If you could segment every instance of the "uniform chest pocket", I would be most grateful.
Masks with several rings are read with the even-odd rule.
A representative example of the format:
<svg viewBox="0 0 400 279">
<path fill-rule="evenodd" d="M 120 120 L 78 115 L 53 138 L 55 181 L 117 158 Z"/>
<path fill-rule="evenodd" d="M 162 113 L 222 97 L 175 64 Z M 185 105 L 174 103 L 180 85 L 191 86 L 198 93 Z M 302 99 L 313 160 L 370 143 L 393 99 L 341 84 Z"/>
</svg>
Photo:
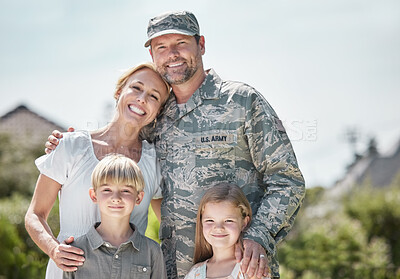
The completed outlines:
<svg viewBox="0 0 400 279">
<path fill-rule="evenodd" d="M 209 173 L 214 173 L 214 175 L 225 175 L 233 172 L 235 167 L 237 143 L 235 134 L 230 134 L 213 133 L 201 136 L 196 139 L 196 146 L 195 150 L 196 158 L 196 166 L 202 168 L 207 168 Z"/>
<path fill-rule="evenodd" d="M 224 144 L 221 144 L 217 145 L 197 146 L 195 150 L 196 158 L 199 160 L 219 160 L 234 159 L 235 151 L 235 147 L 234 145 Z"/>
<path fill-rule="evenodd" d="M 131 265 L 130 276 L 130 278 L 146 279 L 150 278 L 151 272 L 151 267 L 147 266 L 135 265 Z"/>
</svg>

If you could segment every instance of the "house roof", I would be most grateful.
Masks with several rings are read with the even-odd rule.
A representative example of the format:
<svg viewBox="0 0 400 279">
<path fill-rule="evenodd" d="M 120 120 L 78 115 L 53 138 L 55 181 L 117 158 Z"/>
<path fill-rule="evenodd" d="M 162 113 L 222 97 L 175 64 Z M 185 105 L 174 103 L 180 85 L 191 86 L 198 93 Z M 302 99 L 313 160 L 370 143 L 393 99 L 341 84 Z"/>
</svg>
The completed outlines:
<svg viewBox="0 0 400 279">
<path fill-rule="evenodd" d="M 2 116 L 0 118 L 0 122 L 1 122 L 9 118 L 13 117 L 13 115 L 23 112 L 25 112 L 29 113 L 38 118 L 46 122 L 51 125 L 53 125 L 59 128 L 60 129 L 65 129 L 65 128 L 51 121 L 40 115 L 29 109 L 26 105 L 22 104 L 13 109 Z"/>
<path fill-rule="evenodd" d="M 367 180 L 369 180 L 373 186 L 377 187 L 381 187 L 386 186 L 391 184 L 393 180 L 400 171 L 400 141 L 398 141 L 396 148 L 395 147 L 394 152 L 385 156 L 378 155 L 372 159 L 369 165 L 357 180 L 359 184 Z"/>
<path fill-rule="evenodd" d="M 44 145 L 44 143 L 48 136 L 52 131 L 56 129 L 61 131 L 65 131 L 65 128 L 51 121 L 35 112 L 31 110 L 25 105 L 22 104 L 0 117 L 0 133 L 8 134 L 15 140 L 20 140 L 27 143 L 32 144 L 40 144 Z"/>
<path fill-rule="evenodd" d="M 361 184 L 368 181 L 373 187 L 381 187 L 390 185 L 400 171 L 400 139 L 391 150 L 392 151 L 385 154 L 380 154 L 377 152 L 367 152 L 349 167 L 347 172 L 345 175 L 334 187 L 339 188 L 348 188 L 356 184 Z"/>
</svg>

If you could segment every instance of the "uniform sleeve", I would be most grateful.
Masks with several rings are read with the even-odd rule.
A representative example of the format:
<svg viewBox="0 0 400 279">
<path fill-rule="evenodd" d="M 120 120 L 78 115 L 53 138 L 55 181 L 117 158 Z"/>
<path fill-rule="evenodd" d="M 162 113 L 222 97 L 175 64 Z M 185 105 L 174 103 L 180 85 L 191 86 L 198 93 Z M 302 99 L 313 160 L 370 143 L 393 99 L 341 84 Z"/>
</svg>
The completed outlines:
<svg viewBox="0 0 400 279">
<path fill-rule="evenodd" d="M 256 168 L 262 175 L 262 181 L 263 185 L 259 185 L 264 189 L 264 195 L 258 208 L 257 212 L 253 212 L 253 220 L 251 226 L 245 234 L 244 238 L 251 239 L 261 244 L 267 251 L 269 257 L 275 257 L 276 251 L 276 244 L 282 240 L 288 233 L 292 226 L 305 194 L 305 184 L 304 179 L 299 169 L 297 161 L 293 149 L 283 126 L 272 108 L 263 97 L 263 96 L 254 90 L 250 95 L 246 104 L 246 112 L 245 135 L 247 136 L 248 144 L 253 163 Z"/>
</svg>

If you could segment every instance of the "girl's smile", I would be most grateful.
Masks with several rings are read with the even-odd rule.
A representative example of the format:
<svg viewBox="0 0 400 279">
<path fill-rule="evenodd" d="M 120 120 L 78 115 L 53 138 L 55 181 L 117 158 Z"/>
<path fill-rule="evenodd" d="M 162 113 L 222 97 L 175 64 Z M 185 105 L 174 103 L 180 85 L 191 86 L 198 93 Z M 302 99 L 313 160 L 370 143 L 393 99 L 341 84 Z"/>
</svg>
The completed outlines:
<svg viewBox="0 0 400 279">
<path fill-rule="evenodd" d="M 211 244 L 213 248 L 226 248 L 233 247 L 237 242 L 242 231 L 247 223 L 247 219 L 243 220 L 240 209 L 236 207 L 230 202 L 226 201 L 216 203 L 212 202 L 205 204 L 202 218 L 203 234 L 207 242 Z"/>
</svg>

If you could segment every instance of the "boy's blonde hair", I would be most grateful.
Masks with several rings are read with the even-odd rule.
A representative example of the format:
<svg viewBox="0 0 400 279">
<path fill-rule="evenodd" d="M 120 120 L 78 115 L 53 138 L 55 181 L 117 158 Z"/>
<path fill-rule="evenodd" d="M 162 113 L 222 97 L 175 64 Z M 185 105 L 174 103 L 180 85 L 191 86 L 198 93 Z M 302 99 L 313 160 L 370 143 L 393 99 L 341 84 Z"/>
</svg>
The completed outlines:
<svg viewBox="0 0 400 279">
<path fill-rule="evenodd" d="M 240 187 L 235 184 L 223 182 L 224 183 L 219 183 L 207 190 L 200 202 L 197 215 L 194 258 L 193 260 L 194 264 L 207 260 L 213 256 L 212 246 L 207 242 L 203 234 L 202 218 L 206 203 L 210 203 L 229 202 L 235 207 L 239 208 L 243 221 L 246 217 L 250 217 L 249 218 L 247 225 L 242 232 L 247 229 L 250 225 L 252 217 L 252 212 L 251 207 L 248 200 L 243 192 Z M 242 234 L 237 241 L 242 242 Z"/>
<path fill-rule="evenodd" d="M 102 185 L 109 184 L 123 185 L 130 186 L 134 188 L 139 192 L 143 191 L 145 183 L 142 173 L 136 162 L 129 158 L 123 155 L 119 154 L 109 154 L 102 159 L 97 165 L 93 171 L 91 176 L 92 186 L 95 191 Z"/>
</svg>

